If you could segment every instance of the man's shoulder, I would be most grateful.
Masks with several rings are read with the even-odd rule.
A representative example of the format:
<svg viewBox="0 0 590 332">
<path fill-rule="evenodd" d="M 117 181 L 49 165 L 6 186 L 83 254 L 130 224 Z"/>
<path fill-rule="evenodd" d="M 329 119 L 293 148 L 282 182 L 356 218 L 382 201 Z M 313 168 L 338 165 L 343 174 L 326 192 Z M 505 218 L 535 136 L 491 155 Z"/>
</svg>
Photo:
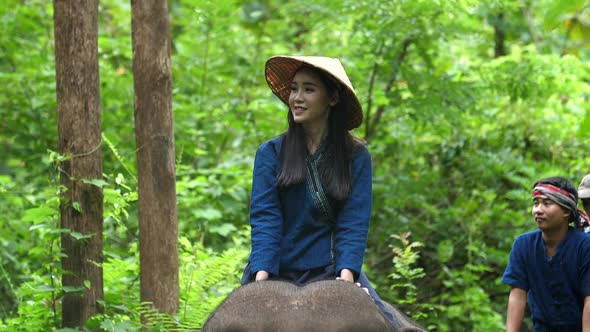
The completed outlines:
<svg viewBox="0 0 590 332">
<path fill-rule="evenodd" d="M 570 227 L 569 233 L 570 232 L 575 236 L 581 238 L 589 238 L 590 240 L 590 233 L 583 231 L 585 230 L 579 229 L 575 229 Z"/>
<path fill-rule="evenodd" d="M 576 229 L 572 229 L 570 230 L 571 238 L 573 239 L 577 242 L 582 244 L 582 245 L 590 247 L 590 233 L 587 233 L 582 230 Z"/>
<path fill-rule="evenodd" d="M 539 230 L 534 230 L 518 235 L 514 241 L 513 250 L 519 251 L 524 250 L 533 250 L 540 241 L 542 241 L 542 232 Z"/>
<path fill-rule="evenodd" d="M 538 229 L 536 230 L 530 231 L 519 235 L 516 240 L 519 241 L 534 241 L 542 237 L 542 232 Z"/>
</svg>

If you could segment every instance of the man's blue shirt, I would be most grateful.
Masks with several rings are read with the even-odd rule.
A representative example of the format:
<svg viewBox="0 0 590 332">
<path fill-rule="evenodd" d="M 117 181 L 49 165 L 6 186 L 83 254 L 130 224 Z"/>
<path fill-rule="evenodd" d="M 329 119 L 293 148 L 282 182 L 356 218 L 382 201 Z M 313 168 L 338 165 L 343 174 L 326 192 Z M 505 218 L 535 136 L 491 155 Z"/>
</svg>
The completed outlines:
<svg viewBox="0 0 590 332">
<path fill-rule="evenodd" d="M 518 236 L 513 245 L 508 265 L 502 279 L 502 283 L 528 291 L 528 302 L 535 326 L 540 325 L 553 328 L 568 327 L 579 327 L 581 331 L 582 312 L 584 305 L 584 297 L 590 295 L 590 238 L 589 234 L 570 228 L 564 240 L 557 246 L 555 256 L 551 257 L 547 255 L 547 249 L 540 230 L 536 230 Z"/>
<path fill-rule="evenodd" d="M 250 269 L 253 274 L 263 269 L 276 276 L 282 271 L 303 271 L 334 264 L 338 273 L 344 267 L 360 273 L 364 257 L 368 233 L 372 200 L 372 174 L 371 157 L 366 147 L 362 146 L 355 152 L 351 165 L 352 180 L 350 193 L 347 199 L 338 204 L 339 208 L 334 225 L 319 222 L 320 211 L 316 208 L 306 182 L 283 189 L 277 189 L 276 179 L 281 167 L 279 157 L 282 135 L 261 145 L 256 153 L 254 165 L 250 211 L 252 250 L 250 257 Z"/>
</svg>

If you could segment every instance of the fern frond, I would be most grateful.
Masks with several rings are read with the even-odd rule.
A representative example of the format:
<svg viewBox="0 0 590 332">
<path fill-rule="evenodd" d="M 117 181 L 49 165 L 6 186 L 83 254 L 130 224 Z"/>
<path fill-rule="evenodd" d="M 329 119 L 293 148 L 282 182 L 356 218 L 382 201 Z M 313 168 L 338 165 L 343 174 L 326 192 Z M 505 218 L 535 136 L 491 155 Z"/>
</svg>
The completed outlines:
<svg viewBox="0 0 590 332">
<path fill-rule="evenodd" d="M 213 253 L 207 252 L 201 248 L 197 248 L 197 253 L 192 253 L 194 262 L 193 264 L 186 264 L 181 273 L 181 305 L 180 316 L 184 326 L 189 326 L 193 328 L 200 328 L 210 314 L 225 298 L 234 289 L 239 286 L 240 274 L 247 256 L 247 251 L 243 249 L 229 249 L 218 255 Z"/>
<path fill-rule="evenodd" d="M 137 184 L 137 179 L 136 177 L 126 164 L 125 162 L 114 145 L 107 137 L 103 132 L 102 134 L 101 133 L 102 137 L 103 140 L 109 148 L 115 157 L 132 178 Z"/>
</svg>

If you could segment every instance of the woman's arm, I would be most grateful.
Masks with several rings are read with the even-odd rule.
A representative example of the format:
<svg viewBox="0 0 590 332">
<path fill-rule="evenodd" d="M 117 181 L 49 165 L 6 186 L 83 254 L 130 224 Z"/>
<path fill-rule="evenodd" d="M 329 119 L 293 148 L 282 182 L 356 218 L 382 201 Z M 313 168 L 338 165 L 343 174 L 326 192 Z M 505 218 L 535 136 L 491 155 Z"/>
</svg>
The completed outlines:
<svg viewBox="0 0 590 332">
<path fill-rule="evenodd" d="M 278 275 L 280 261 L 279 259 L 283 217 L 276 182 L 278 158 L 274 147 L 272 141 L 264 144 L 259 148 L 256 154 L 253 173 L 252 190 L 250 209 L 250 215 L 252 250 L 250 257 L 251 271 L 255 275 L 257 280 L 259 280 L 258 271 L 265 272 L 268 279 L 268 274 Z M 264 276 L 263 272 L 260 277 Z"/>
<path fill-rule="evenodd" d="M 372 172 L 371 157 L 367 149 L 363 146 L 354 159 L 351 166 L 351 173 L 352 177 L 350 194 L 344 203 L 338 215 L 335 230 L 335 266 L 338 277 L 347 277 L 348 273 L 343 270 L 348 269 L 356 278 L 360 272 L 363 262 L 367 241 L 372 202 Z"/>
<path fill-rule="evenodd" d="M 510 292 L 507 309 L 506 332 L 519 332 L 524 318 L 525 309 L 527 301 L 527 293 L 524 289 L 516 288 L 512 288 Z"/>
</svg>

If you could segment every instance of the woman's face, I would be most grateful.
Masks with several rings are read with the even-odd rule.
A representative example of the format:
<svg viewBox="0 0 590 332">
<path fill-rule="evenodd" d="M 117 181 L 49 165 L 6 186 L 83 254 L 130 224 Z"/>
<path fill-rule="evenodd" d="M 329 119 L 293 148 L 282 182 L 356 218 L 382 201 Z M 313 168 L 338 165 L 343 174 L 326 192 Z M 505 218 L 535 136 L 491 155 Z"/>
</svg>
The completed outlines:
<svg viewBox="0 0 590 332">
<path fill-rule="evenodd" d="M 309 68 L 303 68 L 297 72 L 292 81 L 291 86 L 291 91 L 289 97 L 289 106 L 295 122 L 305 126 L 312 125 L 326 124 L 329 114 L 330 107 L 337 103 L 337 97 L 329 93 L 326 86 L 315 71 Z"/>
</svg>

